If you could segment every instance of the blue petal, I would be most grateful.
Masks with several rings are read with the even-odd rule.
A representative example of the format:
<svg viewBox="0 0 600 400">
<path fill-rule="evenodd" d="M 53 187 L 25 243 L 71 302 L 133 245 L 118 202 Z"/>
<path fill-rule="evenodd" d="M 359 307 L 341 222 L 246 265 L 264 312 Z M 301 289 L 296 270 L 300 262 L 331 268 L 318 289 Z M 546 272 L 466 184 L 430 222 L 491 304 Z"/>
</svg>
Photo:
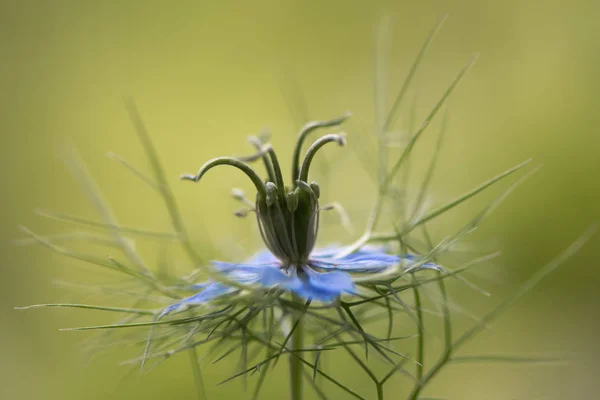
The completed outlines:
<svg viewBox="0 0 600 400">
<path fill-rule="evenodd" d="M 414 272 L 425 269 L 432 269 L 440 271 L 443 269 L 438 265 L 430 262 L 421 265 L 413 269 L 409 269 L 414 265 L 419 262 L 418 258 L 411 254 L 401 257 L 385 253 L 383 247 L 379 246 L 363 246 L 361 249 L 351 254 L 341 257 L 335 255 L 342 254 L 347 248 L 337 248 L 337 251 L 332 247 L 327 248 L 326 251 L 319 251 L 313 252 L 310 262 L 313 267 L 329 270 L 336 270 L 360 273 L 374 273 L 383 271 L 388 268 L 399 263 L 404 259 L 404 269 Z"/>
<path fill-rule="evenodd" d="M 404 266 L 404 270 L 411 270 L 408 272 L 414 272 L 427 269 L 434 270 L 442 272 L 444 270 L 441 266 L 434 263 L 430 262 L 425 263 L 415 268 L 412 267 L 419 262 L 420 262 L 419 258 L 412 254 L 408 254 L 403 258 L 406 260 Z"/>
<path fill-rule="evenodd" d="M 244 284 L 253 284 L 257 283 L 263 286 L 270 287 L 284 282 L 290 278 L 280 269 L 279 264 L 236 264 L 217 261 L 212 261 L 217 270 L 229 278 Z"/>
<path fill-rule="evenodd" d="M 257 253 L 246 261 L 246 263 L 251 264 L 273 264 L 278 263 L 278 260 L 270 251 L 266 250 L 262 250 Z"/>
<path fill-rule="evenodd" d="M 331 257 L 311 257 L 311 265 L 322 269 L 348 271 L 349 272 L 380 272 L 391 266 L 400 263 L 400 257 L 388 254 L 382 251 L 374 250 L 363 250 L 341 257 L 329 256 Z"/>
<path fill-rule="evenodd" d="M 355 288 L 351 277 L 346 273 L 339 271 L 321 273 L 314 270 L 308 266 L 301 266 L 304 276 L 302 279 L 294 272 L 290 280 L 283 285 L 289 290 L 306 299 L 311 299 L 325 302 L 329 302 L 334 300 L 344 293 L 355 293 Z"/>
<path fill-rule="evenodd" d="M 347 252 L 350 248 L 350 246 L 329 245 L 322 248 L 315 249 L 311 254 L 312 257 L 319 258 L 334 258 L 339 254 L 343 254 Z M 365 245 L 360 248 L 356 250 L 351 253 L 353 255 L 361 254 L 380 253 L 385 253 L 385 247 L 381 245 Z"/>
<path fill-rule="evenodd" d="M 236 264 L 221 262 L 212 262 L 216 269 L 231 279 L 247 284 L 258 284 L 267 288 L 277 286 L 295 293 L 304 298 L 328 302 L 333 300 L 344 292 L 354 293 L 354 285 L 350 276 L 342 272 L 319 273 L 308 266 L 291 267 L 285 272 L 280 268 L 280 264 Z M 301 268 L 303 272 L 302 277 L 298 276 L 297 268 Z"/>
<path fill-rule="evenodd" d="M 314 249 L 311 254 L 311 256 L 316 257 L 332 257 L 343 252 L 347 247 L 343 247 L 333 244 L 335 245 L 329 245 L 325 247 L 321 248 Z"/>
<path fill-rule="evenodd" d="M 191 285 L 191 289 L 194 289 L 199 290 L 203 289 L 212 284 L 212 282 L 202 282 L 200 283 L 199 283 Z"/>
<path fill-rule="evenodd" d="M 195 294 L 169 306 L 162 311 L 158 318 L 160 319 L 165 315 L 172 312 L 183 311 L 190 305 L 194 305 L 203 304 L 220 296 L 231 293 L 236 291 L 238 289 L 216 282 L 211 282 L 213 283 L 199 284 L 205 288 L 198 293 Z"/>
<path fill-rule="evenodd" d="M 278 264 L 237 264 L 214 261 L 213 264 L 219 272 L 229 279 L 236 281 L 243 284 L 258 284 L 268 288 L 290 282 L 292 278 L 281 271 Z M 186 309 L 188 305 L 203 304 L 220 296 L 238 291 L 238 288 L 230 286 L 217 282 L 208 282 L 194 285 L 193 288 L 202 289 L 199 293 L 184 299 L 165 308 L 159 316 L 160 318 L 169 313 Z"/>
</svg>

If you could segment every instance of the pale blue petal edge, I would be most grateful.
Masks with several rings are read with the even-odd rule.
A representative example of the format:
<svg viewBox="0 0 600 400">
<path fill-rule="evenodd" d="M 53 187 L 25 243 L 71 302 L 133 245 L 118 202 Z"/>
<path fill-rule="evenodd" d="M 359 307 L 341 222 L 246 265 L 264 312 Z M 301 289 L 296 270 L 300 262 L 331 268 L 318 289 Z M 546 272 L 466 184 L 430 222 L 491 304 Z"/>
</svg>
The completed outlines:
<svg viewBox="0 0 600 400">
<path fill-rule="evenodd" d="M 344 272 L 339 271 L 327 272 L 318 272 L 307 266 L 301 266 L 302 270 L 305 275 L 306 279 L 301 279 L 296 276 L 295 287 L 288 287 L 288 289 L 305 299 L 310 299 L 325 302 L 330 302 L 334 300 L 344 293 L 351 294 L 355 292 L 355 287 L 352 279 L 350 275 Z"/>
<path fill-rule="evenodd" d="M 328 270 L 346 271 L 356 273 L 372 273 L 381 272 L 390 267 L 404 261 L 404 269 L 409 269 L 420 260 L 412 254 L 408 254 L 402 257 L 385 253 L 383 247 L 373 246 L 365 246 L 356 252 L 342 257 L 336 256 L 345 250 L 345 248 L 338 248 L 337 251 L 333 248 L 328 248 L 326 252 L 317 252 L 316 256 L 312 257 L 310 261 L 311 265 L 317 268 Z M 429 262 L 423 264 L 411 271 L 416 271 L 426 269 L 442 270 L 440 266 L 434 263 Z"/>
<path fill-rule="evenodd" d="M 159 314 L 158 319 L 162 318 L 165 315 L 173 312 L 184 311 L 190 305 L 194 305 L 203 304 L 220 296 L 235 292 L 238 289 L 216 282 L 206 283 L 200 285 L 204 286 L 203 290 L 189 297 L 183 299 L 167 307 Z"/>
<path fill-rule="evenodd" d="M 247 263 L 239 264 L 216 261 L 212 263 L 218 271 L 228 278 L 244 284 L 257 284 L 266 288 L 277 286 L 288 290 L 305 299 L 311 299 L 326 302 L 332 301 L 344 293 L 355 293 L 355 287 L 351 276 L 347 273 L 373 273 L 380 272 L 403 261 L 406 269 L 419 262 L 418 258 L 410 254 L 403 257 L 387 254 L 382 246 L 365 246 L 356 252 L 345 256 L 337 257 L 348 248 L 335 246 L 314 250 L 309 265 L 300 266 L 302 273 L 302 277 L 298 276 L 296 269 L 292 268 L 288 271 L 282 271 L 280 262 L 268 251 L 259 252 L 249 259 Z M 160 314 L 159 318 L 171 312 L 183 310 L 189 305 L 203 304 L 218 297 L 236 292 L 239 289 L 217 282 L 207 282 L 194 285 L 195 288 L 202 289 L 199 293 L 184 299 L 168 307 Z M 424 263 L 410 272 L 426 269 L 443 270 L 439 265 L 432 263 Z M 310 267 L 327 270 L 327 272 L 319 272 Z"/>
</svg>

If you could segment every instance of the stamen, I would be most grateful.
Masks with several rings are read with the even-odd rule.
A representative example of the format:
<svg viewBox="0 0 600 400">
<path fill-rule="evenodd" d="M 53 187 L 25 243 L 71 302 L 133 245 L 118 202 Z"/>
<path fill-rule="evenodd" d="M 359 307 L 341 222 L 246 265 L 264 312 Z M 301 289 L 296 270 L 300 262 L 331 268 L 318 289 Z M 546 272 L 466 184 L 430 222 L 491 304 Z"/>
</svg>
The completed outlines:
<svg viewBox="0 0 600 400">
<path fill-rule="evenodd" d="M 231 193 L 233 198 L 239 201 L 247 201 L 244 194 L 243 190 L 242 190 L 238 188 L 232 188 L 232 189 Z"/>
<path fill-rule="evenodd" d="M 301 130 L 298 136 L 295 146 L 293 155 L 292 174 L 292 181 L 294 182 L 298 179 L 299 175 L 300 163 L 300 153 L 305 139 L 310 133 L 319 128 L 333 127 L 341 124 L 352 115 L 348 112 L 340 117 L 327 121 L 315 121 L 307 123 Z"/>
<path fill-rule="evenodd" d="M 198 182 L 206 172 L 214 167 L 221 165 L 228 165 L 239 169 L 249 177 L 255 186 L 260 195 L 266 197 L 266 192 L 265 185 L 255 171 L 249 166 L 243 162 L 231 157 L 220 157 L 208 161 L 201 167 L 196 175 L 188 174 L 181 175 L 180 180 L 190 180 L 196 182 Z"/>
<path fill-rule="evenodd" d="M 273 171 L 273 167 L 272 167 L 270 162 L 266 155 L 269 151 L 270 145 L 266 144 L 268 137 L 264 134 L 260 137 L 252 136 L 248 138 L 248 142 L 254 146 L 258 151 L 257 155 L 260 155 L 260 158 L 262 158 L 266 172 L 270 181 L 276 181 L 275 175 Z"/>
<path fill-rule="evenodd" d="M 316 141 L 312 145 L 307 152 L 303 163 L 300 171 L 299 180 L 306 182 L 308 177 L 308 174 L 311 162 L 318 150 L 326 144 L 332 142 L 336 142 L 342 147 L 345 143 L 345 139 L 343 135 L 339 134 L 329 134 L 322 137 Z"/>
<path fill-rule="evenodd" d="M 244 193 L 241 189 L 235 188 L 233 188 L 231 192 L 232 196 L 235 200 L 239 201 L 247 205 L 250 209 L 254 210 L 254 203 L 253 203 L 246 198 Z"/>
<path fill-rule="evenodd" d="M 321 211 L 327 211 L 332 210 L 336 211 L 340 218 L 342 225 L 347 232 L 353 233 L 353 227 L 350 219 L 347 213 L 343 207 L 340 203 L 335 202 L 330 204 L 325 205 L 318 210 Z"/>
<path fill-rule="evenodd" d="M 240 209 L 235 211 L 234 214 L 236 217 L 243 218 L 247 217 L 249 213 L 254 212 L 255 212 L 255 209 L 252 209 L 249 208 L 245 209 Z"/>
</svg>

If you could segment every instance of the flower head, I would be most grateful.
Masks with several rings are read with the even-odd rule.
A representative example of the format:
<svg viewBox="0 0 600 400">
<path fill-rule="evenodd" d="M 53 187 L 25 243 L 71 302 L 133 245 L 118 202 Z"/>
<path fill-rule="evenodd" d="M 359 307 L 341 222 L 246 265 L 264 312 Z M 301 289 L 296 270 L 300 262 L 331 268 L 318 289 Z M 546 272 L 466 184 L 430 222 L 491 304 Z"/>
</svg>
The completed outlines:
<svg viewBox="0 0 600 400">
<path fill-rule="evenodd" d="M 224 282 L 233 282 L 241 286 L 236 286 L 214 281 L 195 286 L 199 292 L 166 308 L 161 315 L 195 304 L 203 304 L 216 298 L 241 291 L 240 287 L 253 286 L 268 289 L 277 288 L 302 298 L 330 302 L 345 293 L 353 295 L 356 291 L 353 276 L 381 273 L 399 265 L 412 270 L 427 268 L 440 269 L 437 265 L 430 263 L 417 264 L 414 255 L 399 256 L 386 253 L 384 247 L 364 246 L 352 252 L 347 247 L 333 246 L 322 249 L 314 249 L 318 234 L 321 209 L 319 205 L 320 189 L 317 183 L 308 179 L 310 167 L 316 153 L 327 143 L 345 144 L 344 134 L 327 134 L 316 140 L 308 150 L 300 165 L 301 148 L 307 135 L 318 128 L 340 125 L 349 115 L 328 121 L 309 123 L 301 130 L 294 149 L 291 184 L 286 186 L 275 150 L 263 139 L 251 138 L 251 143 L 257 148 L 257 153 L 245 158 L 219 157 L 206 162 L 195 175 L 185 174 L 180 179 L 198 182 L 208 170 L 220 165 L 229 165 L 242 171 L 251 179 L 257 191 L 255 203 L 247 201 L 242 192 L 235 190 L 233 196 L 251 205 L 250 209 L 237 212 L 237 216 L 245 216 L 249 211 L 256 213 L 259 230 L 267 250 L 259 253 L 242 263 L 214 261 L 213 266 L 224 278 Z M 262 159 L 268 178 L 264 181 L 248 163 Z"/>
</svg>

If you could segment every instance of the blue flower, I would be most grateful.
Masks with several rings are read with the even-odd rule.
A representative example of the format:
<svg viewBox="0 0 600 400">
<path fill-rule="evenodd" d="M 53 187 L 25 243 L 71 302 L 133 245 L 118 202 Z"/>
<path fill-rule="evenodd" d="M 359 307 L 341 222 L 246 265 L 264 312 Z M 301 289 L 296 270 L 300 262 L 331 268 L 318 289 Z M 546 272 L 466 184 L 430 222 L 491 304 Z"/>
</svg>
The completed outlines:
<svg viewBox="0 0 600 400">
<path fill-rule="evenodd" d="M 381 247 L 365 246 L 352 254 L 337 256 L 346 252 L 346 247 L 332 246 L 327 248 L 313 251 L 307 263 L 293 266 L 286 266 L 269 251 L 261 251 L 244 263 L 230 263 L 219 261 L 213 261 L 213 266 L 226 278 L 244 285 L 253 285 L 267 289 L 278 288 L 291 292 L 302 298 L 326 302 L 331 302 L 344 293 L 355 294 L 356 288 L 352 277 L 358 274 L 368 274 L 384 272 L 402 262 L 404 270 L 414 267 L 418 261 L 414 255 L 399 256 L 387 254 Z M 208 282 L 193 286 L 201 291 L 166 308 L 161 315 L 187 308 L 186 306 L 203 304 L 219 297 L 238 293 L 241 289 L 218 282 Z M 410 271 L 425 269 L 441 270 L 439 266 L 433 263 L 424 263 Z"/>
<path fill-rule="evenodd" d="M 254 204 L 238 192 L 233 195 L 251 208 L 236 212 L 237 216 L 244 216 L 251 212 L 256 213 L 259 230 L 268 251 L 261 251 L 245 263 L 213 262 L 213 266 L 224 279 L 198 285 L 199 293 L 184 299 L 166 308 L 160 316 L 185 308 L 189 305 L 203 304 L 220 297 L 238 293 L 241 287 L 251 286 L 268 290 L 278 288 L 302 298 L 330 303 L 344 293 L 355 294 L 356 288 L 352 276 L 382 273 L 393 267 L 400 266 L 412 272 L 421 269 L 440 269 L 437 265 L 429 263 L 419 263 L 415 256 L 409 255 L 403 257 L 387 254 L 381 247 L 365 246 L 351 253 L 348 248 L 333 246 L 319 250 L 313 250 L 318 234 L 321 209 L 319 205 L 320 191 L 319 185 L 313 181 L 309 183 L 308 176 L 311 163 L 316 153 L 327 143 L 345 144 L 344 136 L 337 134 L 328 134 L 317 140 L 308 150 L 302 163 L 300 163 L 300 154 L 304 140 L 308 134 L 318 128 L 340 125 L 347 116 L 329 121 L 308 123 L 301 131 L 294 147 L 292 170 L 292 185 L 286 187 L 277 157 L 271 145 L 255 138 L 251 141 L 258 153 L 244 158 L 221 157 L 210 160 L 202 166 L 196 175 L 186 174 L 181 179 L 198 182 L 206 172 L 216 166 L 227 165 L 237 168 L 248 176 L 256 188 L 257 194 Z M 262 159 L 268 177 L 264 180 L 246 163 Z"/>
</svg>

